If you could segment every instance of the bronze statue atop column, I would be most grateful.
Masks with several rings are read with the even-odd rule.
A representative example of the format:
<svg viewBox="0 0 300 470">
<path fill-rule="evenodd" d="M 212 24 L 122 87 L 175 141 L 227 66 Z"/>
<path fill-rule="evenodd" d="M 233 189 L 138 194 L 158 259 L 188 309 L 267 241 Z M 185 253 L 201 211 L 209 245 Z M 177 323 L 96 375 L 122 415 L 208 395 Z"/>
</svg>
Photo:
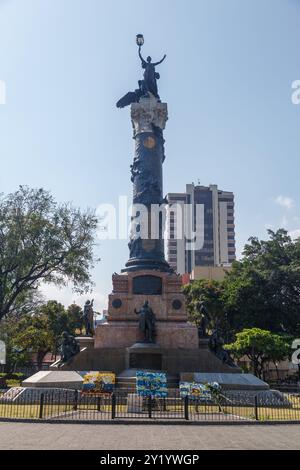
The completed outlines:
<svg viewBox="0 0 300 470">
<path fill-rule="evenodd" d="M 160 77 L 159 73 L 156 72 L 155 69 L 156 66 L 161 64 L 165 59 L 166 55 L 159 61 L 155 63 L 152 63 L 152 59 L 149 55 L 146 60 L 142 57 L 141 52 L 141 45 L 139 45 L 139 56 L 141 60 L 142 64 L 142 68 L 144 69 L 144 74 L 143 91 L 148 95 L 150 93 L 159 99 L 157 81 Z"/>
<path fill-rule="evenodd" d="M 152 59 L 149 55 L 146 60 L 142 56 L 141 52 L 141 48 L 144 43 L 144 39 L 143 35 L 139 34 L 136 37 L 136 41 L 139 48 L 139 56 L 141 60 L 142 64 L 142 68 L 144 69 L 143 80 L 139 80 L 138 83 L 139 88 L 134 91 L 130 91 L 117 102 L 117 107 L 122 108 L 129 105 L 133 103 L 138 103 L 141 97 L 146 97 L 150 98 L 150 94 L 154 96 L 158 100 L 160 100 L 158 92 L 157 80 L 160 78 L 160 74 L 156 72 L 155 67 L 161 64 L 165 60 L 166 54 L 159 62 L 152 63 Z"/>
</svg>

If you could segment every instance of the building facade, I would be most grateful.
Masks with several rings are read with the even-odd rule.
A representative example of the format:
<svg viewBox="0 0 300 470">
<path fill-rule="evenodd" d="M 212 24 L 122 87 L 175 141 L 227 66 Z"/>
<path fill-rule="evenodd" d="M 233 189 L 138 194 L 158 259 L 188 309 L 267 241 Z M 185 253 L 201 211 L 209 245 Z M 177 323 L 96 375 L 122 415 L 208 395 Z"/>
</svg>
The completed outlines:
<svg viewBox="0 0 300 470">
<path fill-rule="evenodd" d="M 186 184 L 186 193 L 170 193 L 166 196 L 169 202 L 167 217 L 166 251 L 168 263 L 179 273 L 192 273 L 198 267 L 229 267 L 236 258 L 235 243 L 234 202 L 234 196 L 232 192 L 223 191 L 218 189 L 217 185 L 203 186 L 192 184 Z"/>
</svg>

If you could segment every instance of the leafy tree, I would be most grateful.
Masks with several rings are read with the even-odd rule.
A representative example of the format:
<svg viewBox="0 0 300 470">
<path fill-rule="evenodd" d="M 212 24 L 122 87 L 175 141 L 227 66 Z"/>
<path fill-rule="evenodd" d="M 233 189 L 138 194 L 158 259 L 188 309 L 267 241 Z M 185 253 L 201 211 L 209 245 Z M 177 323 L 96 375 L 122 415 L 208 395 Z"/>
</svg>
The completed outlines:
<svg viewBox="0 0 300 470">
<path fill-rule="evenodd" d="M 237 359 L 241 359 L 243 356 L 247 356 L 251 363 L 254 374 L 259 377 L 262 378 L 264 366 L 268 363 L 279 361 L 286 359 L 290 352 L 290 343 L 289 338 L 274 334 L 269 331 L 256 328 L 249 329 L 246 329 L 236 334 L 236 341 L 225 346 L 227 350 L 231 352 Z"/>
<path fill-rule="evenodd" d="M 31 362 L 33 352 L 37 355 L 38 368 L 41 369 L 45 355 L 50 352 L 55 355 L 59 353 L 62 332 L 65 331 L 74 335 L 78 324 L 78 319 L 74 314 L 74 310 L 81 311 L 80 307 L 73 305 L 67 310 L 58 301 L 49 301 L 32 314 L 25 314 L 21 316 L 10 315 L 0 323 L 0 338 L 5 341 L 7 348 L 7 358 L 8 368 L 14 369 L 18 366 L 27 364 Z"/>
<path fill-rule="evenodd" d="M 269 352 L 270 361 L 274 364 L 276 371 L 278 381 L 280 378 L 279 376 L 278 365 L 279 362 L 287 359 L 291 354 L 291 346 L 293 338 L 290 336 L 273 334 L 273 342 Z"/>
<path fill-rule="evenodd" d="M 29 360 L 29 352 L 20 347 L 15 345 L 14 339 L 18 331 L 18 327 L 17 326 L 20 319 L 11 314 L 8 318 L 3 319 L 0 323 L 0 339 L 4 341 L 6 345 L 6 369 L 9 371 L 15 371 L 18 366 L 25 365 Z"/>
<path fill-rule="evenodd" d="M 67 310 L 68 321 L 70 326 L 70 328 L 75 334 L 77 330 L 79 330 L 80 334 L 82 333 L 83 325 L 83 312 L 81 307 L 74 303 L 69 306 Z"/>
<path fill-rule="evenodd" d="M 95 261 L 93 255 L 93 241 L 97 220 L 91 211 L 82 212 L 68 204 L 59 205 L 54 200 L 50 193 L 42 189 L 32 189 L 21 186 L 18 191 L 7 196 L 0 195 L 0 320 L 9 314 L 20 310 L 22 306 L 22 299 L 28 299 L 38 288 L 42 282 L 65 286 L 69 281 L 73 283 L 75 290 L 81 293 L 86 292 L 91 284 L 90 269 Z"/>
<path fill-rule="evenodd" d="M 29 291 L 24 291 L 20 293 L 15 302 L 15 306 L 11 311 L 11 313 L 15 319 L 19 318 L 27 314 L 31 314 L 36 311 L 44 304 L 45 300 L 43 294 L 38 289 L 34 289 Z"/>
<path fill-rule="evenodd" d="M 265 242 L 254 237 L 250 238 L 249 243 L 245 246 L 242 260 L 233 264 L 233 268 L 222 284 L 224 289 L 222 297 L 228 320 L 233 331 L 237 331 L 254 326 L 258 328 L 270 330 L 274 332 L 300 335 L 300 239 L 293 242 L 285 230 L 281 229 L 276 232 L 269 230 L 270 239 Z"/>
<path fill-rule="evenodd" d="M 48 317 L 44 314 L 36 314 L 32 316 L 22 317 L 19 322 L 17 330 L 12 338 L 12 343 L 18 354 L 22 354 L 27 360 L 29 362 L 33 353 L 37 353 L 37 363 L 39 371 L 42 367 L 42 365 L 45 355 L 56 347 L 56 338 L 53 331 L 49 328 Z"/>
<path fill-rule="evenodd" d="M 186 297 L 186 302 L 190 320 L 199 326 L 203 314 L 201 311 L 201 305 L 204 304 L 209 314 L 211 321 L 211 328 L 217 327 L 221 329 L 226 333 L 228 328 L 225 309 L 224 311 L 223 294 L 224 289 L 222 282 L 211 280 L 201 279 L 187 285 L 182 289 Z"/>
<path fill-rule="evenodd" d="M 61 335 L 64 330 L 71 334 L 74 332 L 70 324 L 69 319 L 67 312 L 62 304 L 56 301 L 52 300 L 49 301 L 41 307 L 38 316 L 46 321 L 45 328 L 49 334 L 48 336 L 49 342 L 49 349 L 46 353 L 50 351 L 57 356 L 58 353 L 61 339 Z M 35 319 L 36 315 L 31 318 Z"/>
</svg>

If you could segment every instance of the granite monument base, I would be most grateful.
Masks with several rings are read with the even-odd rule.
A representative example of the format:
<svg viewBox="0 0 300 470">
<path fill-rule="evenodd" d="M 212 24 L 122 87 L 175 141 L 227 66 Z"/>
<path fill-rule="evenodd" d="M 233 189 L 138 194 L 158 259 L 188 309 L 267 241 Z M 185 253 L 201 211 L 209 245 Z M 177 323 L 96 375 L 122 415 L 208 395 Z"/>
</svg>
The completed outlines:
<svg viewBox="0 0 300 470">
<path fill-rule="evenodd" d="M 231 367 L 219 360 L 208 348 L 204 349 L 176 348 L 163 348 L 159 346 L 155 348 L 148 348 L 145 344 L 143 348 L 132 347 L 126 348 L 104 348 L 86 349 L 76 356 L 69 362 L 61 365 L 60 370 L 88 370 L 111 371 L 117 375 L 126 369 L 134 367 L 147 370 L 152 369 L 159 370 L 179 377 L 179 373 L 184 372 L 197 372 L 201 371 L 205 372 L 232 373 L 241 373 L 241 369 Z"/>
<path fill-rule="evenodd" d="M 5 393 L 0 397 L 0 403 L 13 403 L 22 405 L 26 404 L 33 405 L 33 404 L 40 405 L 42 396 L 46 396 L 51 397 L 51 405 L 57 404 L 61 404 L 63 399 L 64 399 L 68 393 L 69 398 L 73 394 L 70 388 L 58 387 L 56 388 L 44 386 L 39 388 L 35 387 L 12 387 Z"/>
<path fill-rule="evenodd" d="M 73 390 L 82 388 L 83 379 L 80 374 L 73 370 L 51 370 L 49 371 L 40 371 L 30 377 L 22 382 L 22 387 L 27 388 L 58 388 L 71 389 Z"/>
<path fill-rule="evenodd" d="M 254 391 L 269 390 L 269 385 L 265 382 L 253 375 L 254 374 L 244 373 L 233 374 L 231 373 L 218 373 L 214 372 L 208 373 L 199 372 L 195 373 L 184 373 L 180 374 L 180 381 L 201 383 L 203 384 L 216 382 L 220 384 L 223 390 L 250 391 Z"/>
</svg>

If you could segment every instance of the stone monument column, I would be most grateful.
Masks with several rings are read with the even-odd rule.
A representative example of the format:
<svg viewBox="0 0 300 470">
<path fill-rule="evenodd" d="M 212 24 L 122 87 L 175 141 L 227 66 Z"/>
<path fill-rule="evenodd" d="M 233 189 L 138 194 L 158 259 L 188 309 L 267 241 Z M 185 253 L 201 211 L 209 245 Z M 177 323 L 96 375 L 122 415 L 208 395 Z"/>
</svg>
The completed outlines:
<svg viewBox="0 0 300 470">
<path fill-rule="evenodd" d="M 131 118 L 133 127 L 135 144 L 135 154 L 131 169 L 131 179 L 133 183 L 133 209 L 130 240 L 129 245 L 130 257 L 123 272 L 148 269 L 155 269 L 161 271 L 172 271 L 165 259 L 163 234 L 165 214 L 165 202 L 163 196 L 163 172 L 162 168 L 165 157 L 163 132 L 168 118 L 167 103 L 160 103 L 159 99 L 150 93 L 140 98 L 139 102 L 131 104 Z"/>
</svg>

